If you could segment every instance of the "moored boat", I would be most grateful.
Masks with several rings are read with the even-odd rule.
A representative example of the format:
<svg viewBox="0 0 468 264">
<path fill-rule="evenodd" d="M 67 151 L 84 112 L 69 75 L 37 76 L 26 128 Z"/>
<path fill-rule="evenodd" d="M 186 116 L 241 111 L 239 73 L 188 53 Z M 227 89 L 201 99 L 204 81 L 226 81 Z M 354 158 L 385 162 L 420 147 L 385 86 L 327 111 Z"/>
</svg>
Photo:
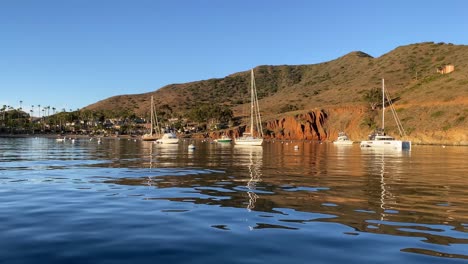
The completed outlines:
<svg viewBox="0 0 468 264">
<path fill-rule="evenodd" d="M 263 139 L 263 133 L 261 123 L 261 118 L 259 108 L 257 95 L 254 75 L 253 68 L 251 71 L 251 107 L 250 128 L 250 132 L 244 132 L 241 137 L 235 138 L 234 143 L 237 145 L 245 145 L 258 146 L 262 145 Z M 254 135 L 255 130 L 258 136 Z M 254 125 L 257 129 L 254 130 Z"/>
<path fill-rule="evenodd" d="M 261 146 L 263 141 L 263 138 L 260 138 L 252 136 L 251 135 L 250 133 L 243 133 L 245 134 L 241 137 L 235 139 L 235 144 L 238 145 L 246 145 L 257 146 Z"/>
<path fill-rule="evenodd" d="M 161 136 L 159 132 L 159 127 L 157 119 L 157 116 L 154 109 L 153 96 L 151 96 L 151 105 L 150 112 L 151 110 L 150 125 L 150 132 L 142 136 L 142 140 L 147 141 L 154 141 L 160 138 Z"/>
<path fill-rule="evenodd" d="M 336 140 L 332 142 L 336 145 L 352 145 L 353 143 L 353 141 L 349 139 L 349 137 L 343 132 L 339 132 L 337 139 L 338 140 Z"/>
<path fill-rule="evenodd" d="M 156 143 L 161 144 L 178 144 L 179 140 L 176 135 L 175 133 L 171 132 L 166 132 L 168 133 L 164 133 L 162 137 L 156 140 Z"/>
<path fill-rule="evenodd" d="M 373 134 L 369 135 L 369 140 L 361 141 L 360 146 L 362 148 L 384 148 L 396 150 L 406 150 L 411 151 L 411 141 L 407 141 L 397 140 L 393 137 L 386 134 L 384 129 L 385 119 L 385 97 L 386 99 L 384 79 L 382 79 L 382 128 L 376 130 Z M 397 124 L 400 124 L 399 129 L 401 125 L 397 119 Z M 395 111 L 393 111 L 396 119 L 398 118 L 395 115 Z M 391 107 L 391 102 L 389 99 L 389 104 Z"/>
<path fill-rule="evenodd" d="M 214 140 L 215 142 L 222 143 L 231 143 L 232 141 L 233 140 L 229 137 L 225 135 L 223 135 L 219 138 Z"/>
</svg>

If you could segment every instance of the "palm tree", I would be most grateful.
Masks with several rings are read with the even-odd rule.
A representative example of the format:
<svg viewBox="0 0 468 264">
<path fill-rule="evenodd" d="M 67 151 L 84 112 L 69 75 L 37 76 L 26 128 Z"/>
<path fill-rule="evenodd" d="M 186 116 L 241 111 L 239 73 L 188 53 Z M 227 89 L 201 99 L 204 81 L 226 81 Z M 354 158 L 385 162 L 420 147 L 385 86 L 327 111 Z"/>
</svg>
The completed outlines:
<svg viewBox="0 0 468 264">
<path fill-rule="evenodd" d="M 34 133 L 34 126 L 33 119 L 34 109 L 34 105 L 32 105 L 32 109 L 30 111 L 30 115 L 31 131 L 33 135 Z"/>
<path fill-rule="evenodd" d="M 3 114 L 3 118 L 2 119 L 4 125 L 5 123 L 5 114 L 7 107 L 6 105 L 3 105 L 1 109 L 1 110 Z"/>
</svg>

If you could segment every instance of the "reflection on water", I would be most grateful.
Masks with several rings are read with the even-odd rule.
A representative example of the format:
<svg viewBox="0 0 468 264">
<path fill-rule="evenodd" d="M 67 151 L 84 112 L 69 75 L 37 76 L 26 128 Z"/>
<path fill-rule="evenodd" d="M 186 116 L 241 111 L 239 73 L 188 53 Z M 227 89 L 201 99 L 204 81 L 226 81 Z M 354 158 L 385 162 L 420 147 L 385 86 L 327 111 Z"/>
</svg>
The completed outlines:
<svg viewBox="0 0 468 264">
<path fill-rule="evenodd" d="M 468 243 L 465 224 L 468 218 L 466 209 L 454 205 L 458 191 L 453 192 L 454 197 L 445 191 L 458 189 L 464 184 L 465 180 L 461 182 L 456 181 L 451 184 L 445 181 L 449 178 L 457 179 L 460 175 L 450 173 L 453 165 L 458 166 L 459 157 L 441 167 L 431 167 L 431 173 L 424 174 L 418 163 L 430 164 L 430 160 L 423 161 L 421 156 L 411 160 L 411 152 L 397 152 L 389 150 L 362 150 L 368 158 L 367 166 L 374 168 L 368 172 L 370 177 L 379 175 L 380 193 L 379 202 L 381 207 L 375 211 L 381 217 L 374 219 L 362 220 L 369 224 L 364 231 L 369 232 L 407 237 L 425 238 L 420 241 L 434 245 L 423 245 L 419 248 L 410 247 L 400 249 L 405 252 L 422 253 L 440 257 L 468 259 L 467 251 L 463 246 Z M 456 149 L 461 150 L 464 155 L 465 149 Z M 456 254 L 460 251 L 464 254 Z"/>
<path fill-rule="evenodd" d="M 258 197 L 258 196 L 255 192 L 257 183 L 261 181 L 261 172 L 262 162 L 263 148 L 260 146 L 248 146 L 236 145 L 233 153 L 237 153 L 238 155 L 247 156 L 249 160 L 247 165 L 250 178 L 249 178 L 246 186 L 248 190 L 247 192 L 249 200 L 247 207 L 249 211 L 255 208 L 255 203 Z"/>
<path fill-rule="evenodd" d="M 31 261 L 38 254 L 61 251 L 80 256 L 98 251 L 109 253 L 89 260 L 94 263 L 110 259 L 118 252 L 144 256 L 145 263 L 155 259 L 166 261 L 178 250 L 186 253 L 186 261 L 238 263 L 251 262 L 246 252 L 274 263 L 304 263 L 313 258 L 322 263 L 394 263 L 442 263 L 467 261 L 468 257 L 468 201 L 466 156 L 468 148 L 460 147 L 414 146 L 412 152 L 397 152 L 385 150 L 361 149 L 357 146 L 337 146 L 315 142 L 266 142 L 262 148 L 186 140 L 177 145 L 164 145 L 134 140 L 105 139 L 101 143 L 82 139 L 58 143 L 52 139 L 24 139 L 0 139 L 0 202 L 1 240 L 11 242 L 3 245 L 11 262 Z M 26 253 L 18 251 L 26 245 L 35 246 L 37 251 Z M 55 255 L 47 259 L 67 260 L 62 256 Z M 137 248 L 147 248 L 151 246 L 153 251 L 140 252 Z M 66 244 L 82 250 L 72 253 Z M 190 143 L 197 145 L 194 150 L 187 149 Z M 193 260 L 193 255 L 210 257 Z M 123 233 L 117 241 L 114 232 Z M 197 241 L 197 245 L 189 244 L 185 241 Z M 226 261 L 225 254 L 233 258 Z M 260 238 L 263 243 L 253 243 Z M 336 252 L 325 255 L 320 252 Z"/>
</svg>

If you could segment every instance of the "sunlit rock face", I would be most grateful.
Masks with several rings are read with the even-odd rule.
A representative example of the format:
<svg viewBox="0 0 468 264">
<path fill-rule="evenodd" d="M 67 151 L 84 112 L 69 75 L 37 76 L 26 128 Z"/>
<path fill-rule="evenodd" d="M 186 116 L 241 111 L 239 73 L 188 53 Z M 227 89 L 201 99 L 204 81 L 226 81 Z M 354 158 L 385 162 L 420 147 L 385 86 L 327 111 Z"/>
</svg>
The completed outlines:
<svg viewBox="0 0 468 264">
<path fill-rule="evenodd" d="M 324 127 L 328 117 L 327 113 L 323 110 L 319 110 L 315 111 L 309 111 L 309 112 L 292 116 L 283 117 L 279 119 L 266 122 L 267 135 L 268 137 L 278 139 L 303 140 L 322 140 L 327 139 L 328 135 Z"/>
</svg>

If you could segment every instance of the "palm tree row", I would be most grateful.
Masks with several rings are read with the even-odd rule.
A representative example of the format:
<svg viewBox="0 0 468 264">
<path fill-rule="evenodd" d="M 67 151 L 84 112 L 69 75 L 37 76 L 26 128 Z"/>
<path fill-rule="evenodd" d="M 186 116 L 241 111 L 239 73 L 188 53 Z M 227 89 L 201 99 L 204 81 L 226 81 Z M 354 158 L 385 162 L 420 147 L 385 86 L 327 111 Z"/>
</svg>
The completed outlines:
<svg viewBox="0 0 468 264">
<path fill-rule="evenodd" d="M 23 110 L 23 101 L 21 100 L 18 102 L 20 103 L 18 109 L 10 105 L 3 105 L 0 109 L 0 132 L 9 132 L 18 131 L 23 132 L 28 130 L 33 131 L 38 129 L 43 131 L 46 126 L 49 127 L 58 123 L 55 117 L 57 108 L 56 107 L 46 106 L 41 107 L 40 103 L 36 106 L 32 104 L 29 113 Z M 66 121 L 70 119 L 62 117 L 62 121 Z M 62 109 L 64 113 L 67 110 Z M 35 111 L 37 108 L 37 114 Z"/>
<path fill-rule="evenodd" d="M 73 111 L 71 108 L 68 113 L 64 107 L 59 111 L 54 107 L 39 104 L 30 106 L 29 113 L 23 112 L 23 101 L 19 101 L 19 107 L 15 109 L 13 106 L 5 105 L 0 109 L 0 133 L 33 133 L 37 132 L 52 133 L 60 133 L 70 131 L 82 131 L 84 134 L 94 130 L 114 130 L 118 127 L 125 127 L 131 130 L 142 126 L 146 119 L 146 115 L 142 117 L 138 117 L 135 113 L 127 109 L 90 111 L 86 109 Z M 207 124 L 226 124 L 231 121 L 233 117 L 232 110 L 225 106 L 219 105 L 202 105 L 192 109 L 186 113 L 174 114 L 169 106 L 162 106 L 158 115 L 170 126 L 178 129 L 182 129 L 192 122 L 198 123 L 198 126 L 207 128 Z M 219 127 L 210 125 L 210 129 Z M 178 116 L 175 120 L 171 120 L 174 116 Z M 119 133 L 128 133 L 128 131 L 121 131 Z"/>
</svg>

